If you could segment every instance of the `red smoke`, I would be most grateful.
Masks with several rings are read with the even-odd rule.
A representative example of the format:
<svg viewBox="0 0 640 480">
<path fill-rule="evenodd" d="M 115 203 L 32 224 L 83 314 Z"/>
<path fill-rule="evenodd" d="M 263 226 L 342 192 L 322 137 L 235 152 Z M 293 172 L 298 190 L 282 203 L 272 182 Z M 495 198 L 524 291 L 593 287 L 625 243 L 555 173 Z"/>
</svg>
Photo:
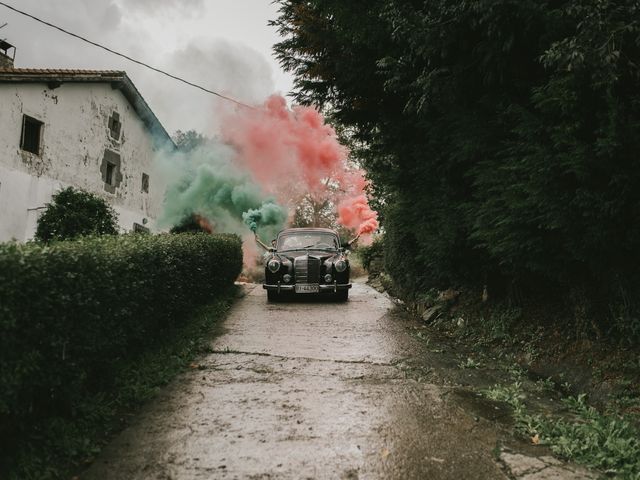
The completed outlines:
<svg viewBox="0 0 640 480">
<path fill-rule="evenodd" d="M 279 195 L 284 184 L 295 182 L 309 192 L 320 194 L 324 188 L 322 181 L 327 178 L 333 178 L 343 170 L 348 151 L 338 142 L 335 132 L 331 126 L 325 124 L 322 115 L 313 108 L 301 107 L 288 108 L 285 98 L 273 94 L 259 109 L 242 109 L 224 122 L 223 133 L 224 140 L 238 147 L 239 154 L 237 159 L 240 165 L 252 173 L 256 181 L 272 194 Z"/>
<path fill-rule="evenodd" d="M 235 146 L 238 153 L 236 160 L 241 167 L 251 173 L 255 181 L 267 192 L 277 197 L 281 203 L 290 204 L 297 195 L 309 193 L 318 198 L 325 198 L 331 196 L 335 199 L 339 223 L 364 235 L 371 234 L 378 228 L 377 215 L 369 206 L 365 192 L 366 181 L 362 171 L 348 168 L 348 149 L 340 144 L 334 129 L 325 123 L 323 116 L 316 109 L 308 107 L 288 107 L 284 98 L 274 94 L 260 107 L 253 109 L 241 109 L 228 116 L 223 122 L 222 135 L 225 142 Z M 336 199 L 336 184 L 339 192 Z"/>
<path fill-rule="evenodd" d="M 342 200 L 338 206 L 338 222 L 345 226 L 356 230 L 357 234 L 362 235 L 370 234 L 376 231 L 378 227 L 377 213 L 369 207 L 367 199 L 365 195 L 361 195 L 356 197 L 347 197 Z"/>
</svg>

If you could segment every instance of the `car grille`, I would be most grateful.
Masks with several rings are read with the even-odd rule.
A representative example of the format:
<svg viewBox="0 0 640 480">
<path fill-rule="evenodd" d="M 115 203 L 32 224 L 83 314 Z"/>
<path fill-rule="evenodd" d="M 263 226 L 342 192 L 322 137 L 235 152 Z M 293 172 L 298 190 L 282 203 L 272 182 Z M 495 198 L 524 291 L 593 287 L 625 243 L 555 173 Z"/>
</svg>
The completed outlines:
<svg viewBox="0 0 640 480">
<path fill-rule="evenodd" d="M 318 283 L 320 274 L 320 259 L 318 258 L 308 256 L 301 256 L 295 259 L 294 267 L 296 283 Z"/>
</svg>

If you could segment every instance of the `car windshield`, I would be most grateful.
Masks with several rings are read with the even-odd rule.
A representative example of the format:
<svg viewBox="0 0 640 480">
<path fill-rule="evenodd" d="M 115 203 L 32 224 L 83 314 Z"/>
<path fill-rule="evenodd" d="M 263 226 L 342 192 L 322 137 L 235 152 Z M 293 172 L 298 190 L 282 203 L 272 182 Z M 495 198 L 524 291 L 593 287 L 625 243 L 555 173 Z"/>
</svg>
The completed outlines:
<svg viewBox="0 0 640 480">
<path fill-rule="evenodd" d="M 311 249 L 320 250 L 337 250 L 339 247 L 338 239 L 336 235 L 328 232 L 297 232 L 296 233 L 292 233 L 280 235 L 278 239 L 277 249 L 278 251 Z"/>
</svg>

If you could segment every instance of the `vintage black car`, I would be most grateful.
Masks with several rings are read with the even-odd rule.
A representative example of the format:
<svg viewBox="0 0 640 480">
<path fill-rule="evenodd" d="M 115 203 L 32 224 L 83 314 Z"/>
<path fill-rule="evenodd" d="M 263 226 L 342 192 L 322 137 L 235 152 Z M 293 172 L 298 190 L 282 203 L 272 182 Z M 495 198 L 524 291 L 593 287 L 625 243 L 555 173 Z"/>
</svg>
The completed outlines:
<svg viewBox="0 0 640 480">
<path fill-rule="evenodd" d="M 350 267 L 345 250 L 341 245 L 339 235 L 334 230 L 319 228 L 290 228 L 280 232 L 265 259 L 265 282 L 263 286 L 267 291 L 268 301 L 277 301 L 285 295 L 307 295 L 311 294 L 328 295 L 342 301 L 347 301 L 350 287 Z"/>
</svg>

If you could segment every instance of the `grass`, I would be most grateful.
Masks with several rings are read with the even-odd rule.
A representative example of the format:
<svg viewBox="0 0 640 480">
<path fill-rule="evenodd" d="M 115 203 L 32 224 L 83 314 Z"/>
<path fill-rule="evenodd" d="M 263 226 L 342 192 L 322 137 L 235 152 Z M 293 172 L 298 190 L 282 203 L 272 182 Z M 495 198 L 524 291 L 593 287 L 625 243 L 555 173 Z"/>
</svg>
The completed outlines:
<svg viewBox="0 0 640 480">
<path fill-rule="evenodd" d="M 544 392 L 550 392 L 554 390 L 555 386 L 555 382 L 549 377 L 548 377 L 544 379 L 540 379 L 535 382 L 534 387 L 536 391 L 541 393 Z"/>
<path fill-rule="evenodd" d="M 431 338 L 426 333 L 422 331 L 418 331 L 417 333 L 411 333 L 410 335 L 415 338 L 422 342 L 431 353 L 443 353 L 444 350 L 439 348 L 433 348 L 429 345 L 431 345 Z"/>
<path fill-rule="evenodd" d="M 570 415 L 546 416 L 530 413 L 525 403 L 526 396 L 520 382 L 516 381 L 509 385 L 496 385 L 482 392 L 487 398 L 509 404 L 512 408 L 517 432 L 542 445 L 546 445 L 558 456 L 602 471 L 612 477 L 627 480 L 640 480 L 640 431 L 628 418 L 615 414 L 603 414 L 587 403 L 586 395 L 570 396 L 562 400 Z M 548 388 L 546 381 L 543 387 Z"/>
<path fill-rule="evenodd" d="M 639 402 L 637 394 L 636 382 L 628 381 L 639 371 L 637 362 L 629 360 L 623 364 L 617 359 L 610 365 L 601 365 L 603 372 L 617 371 L 616 383 L 618 391 L 627 382 L 628 388 L 613 395 L 600 411 L 588 404 L 586 395 L 568 396 L 562 399 L 564 409 L 553 414 L 541 414 L 533 413 L 527 403 L 527 393 L 537 395 L 547 392 L 558 391 L 567 395 L 575 389 L 565 374 L 560 373 L 557 379 L 541 378 L 525 389 L 528 376 L 525 368 L 514 361 L 503 362 L 501 369 L 511 378 L 506 385 L 497 385 L 482 391 L 484 397 L 506 403 L 512 406 L 516 432 L 535 443 L 548 446 L 557 456 L 596 469 L 610 477 L 627 480 L 640 480 L 640 433 L 637 416 Z M 517 327 L 521 322 L 521 312 L 516 309 L 495 309 L 487 322 L 476 322 L 464 333 L 495 352 L 504 353 L 507 358 L 514 357 L 509 352 L 517 352 L 517 357 L 529 363 L 536 361 L 540 356 L 539 345 L 540 331 L 538 326 L 523 326 L 519 332 Z M 466 361 L 459 364 L 459 368 L 474 368 Z"/>
<path fill-rule="evenodd" d="M 468 357 L 465 361 L 461 361 L 459 364 L 459 368 L 464 369 L 477 369 L 481 367 L 482 367 L 482 363 L 477 361 L 472 358 Z"/>
<path fill-rule="evenodd" d="M 19 447 L 10 471 L 0 475 L 5 480 L 52 480 L 69 477 L 92 461 L 112 435 L 126 426 L 128 420 L 139 407 L 152 398 L 177 375 L 190 367 L 194 358 L 210 351 L 209 341 L 213 327 L 226 313 L 231 304 L 234 290 L 229 290 L 207 306 L 200 309 L 181 327 L 168 330 L 162 340 L 153 344 L 133 362 L 119 365 L 117 379 L 110 392 L 101 392 L 81 402 L 77 408 L 66 417 L 49 419 L 32 432 L 27 443 Z"/>
<path fill-rule="evenodd" d="M 507 403 L 512 407 L 517 432 L 537 443 L 546 445 L 559 456 L 597 469 L 613 478 L 640 480 L 640 385 L 637 380 L 640 374 L 640 360 L 637 354 L 637 342 L 640 329 L 639 317 L 630 315 L 630 308 L 612 316 L 619 324 L 616 331 L 626 331 L 628 338 L 607 337 L 584 338 L 576 336 L 573 313 L 553 297 L 532 298 L 513 305 L 509 301 L 481 303 L 478 291 L 463 292 L 460 301 L 429 326 L 472 352 L 473 359 L 460 358 L 457 367 L 462 370 L 497 367 L 507 378 L 500 384 L 481 391 L 487 398 Z M 593 391 L 592 405 L 588 404 L 584 395 L 574 396 L 577 389 Z M 429 331 L 411 334 L 429 347 Z M 434 292 L 425 292 L 425 298 L 433 298 Z M 565 396 L 559 409 L 557 399 Z M 541 410 L 554 413 L 537 414 Z"/>
</svg>

